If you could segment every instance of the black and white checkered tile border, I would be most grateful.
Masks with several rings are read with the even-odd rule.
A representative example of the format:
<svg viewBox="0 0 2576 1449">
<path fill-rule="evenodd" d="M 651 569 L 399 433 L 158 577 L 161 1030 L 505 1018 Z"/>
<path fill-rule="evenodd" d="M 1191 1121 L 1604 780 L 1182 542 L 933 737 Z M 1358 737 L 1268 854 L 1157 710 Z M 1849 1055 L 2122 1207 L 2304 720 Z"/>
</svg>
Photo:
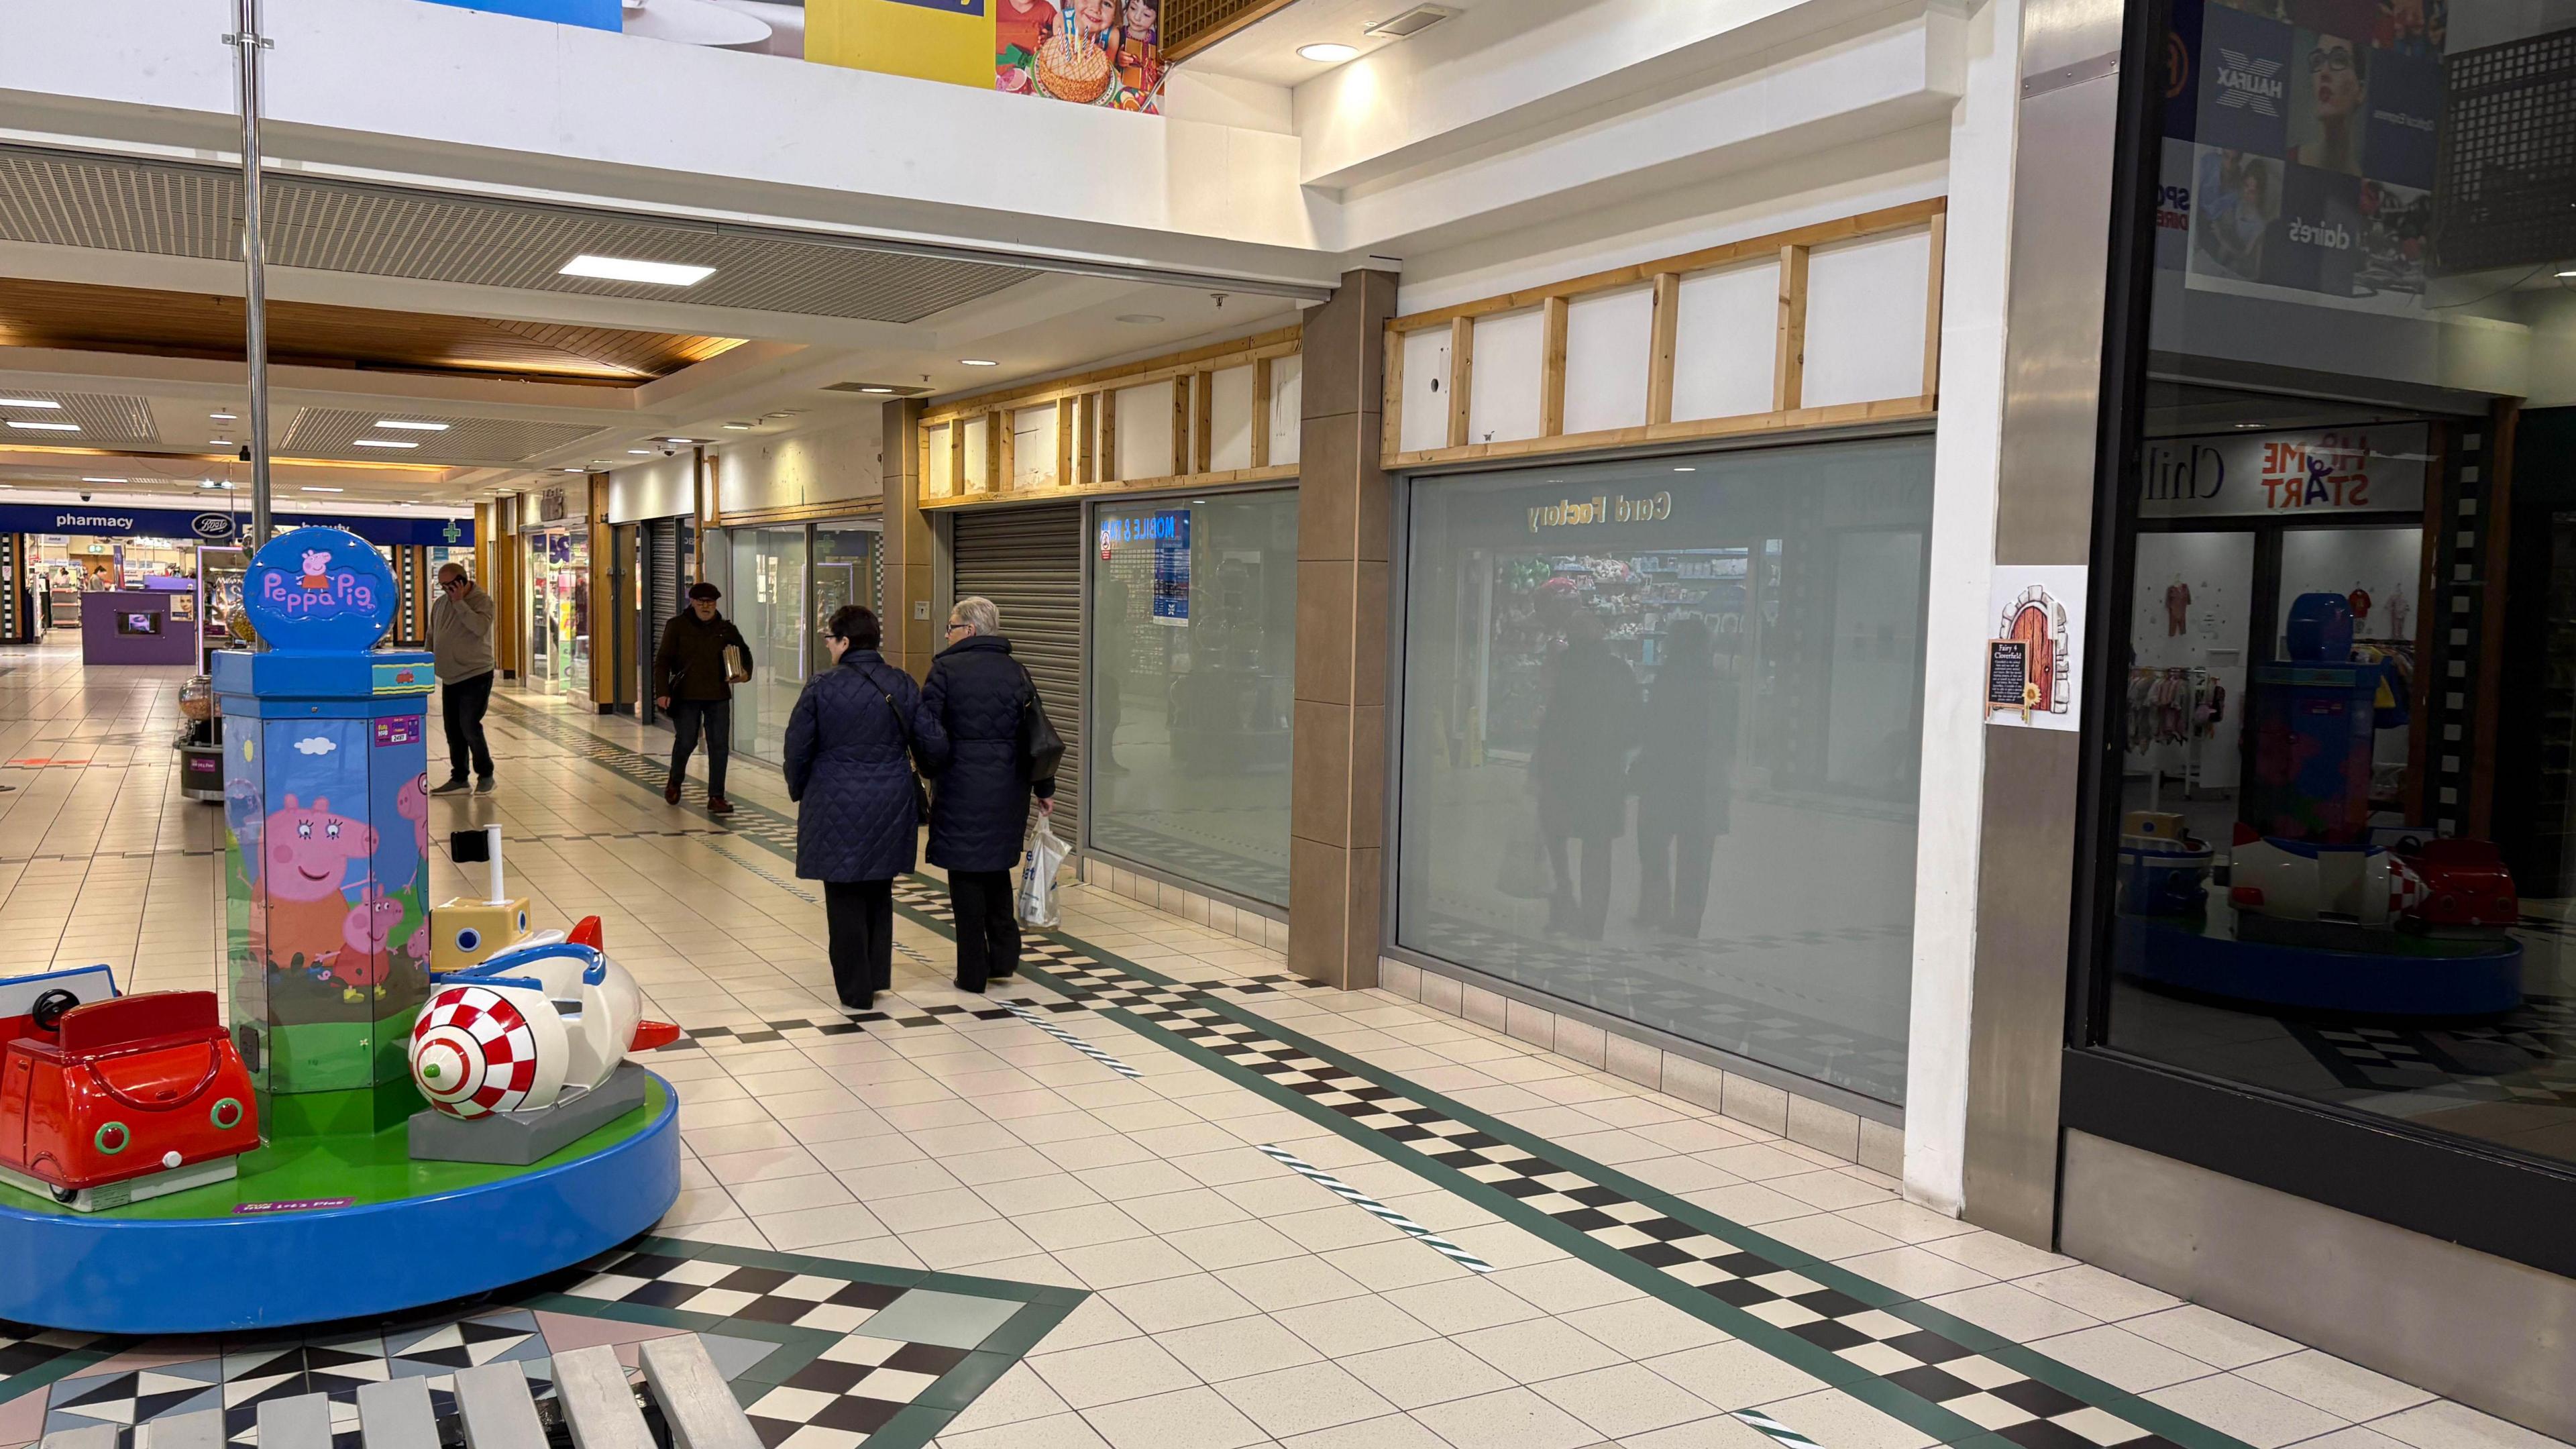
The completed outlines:
<svg viewBox="0 0 2576 1449">
<path fill-rule="evenodd" d="M 1004 1009 L 1008 1014 L 1025 1021 L 1077 1051 L 1093 1059 L 1114 1072 L 1131 1079 L 1141 1079 L 1142 1073 L 1119 1059 L 1045 1020 L 1028 1007 L 1015 1003 L 1005 1003 Z"/>
</svg>

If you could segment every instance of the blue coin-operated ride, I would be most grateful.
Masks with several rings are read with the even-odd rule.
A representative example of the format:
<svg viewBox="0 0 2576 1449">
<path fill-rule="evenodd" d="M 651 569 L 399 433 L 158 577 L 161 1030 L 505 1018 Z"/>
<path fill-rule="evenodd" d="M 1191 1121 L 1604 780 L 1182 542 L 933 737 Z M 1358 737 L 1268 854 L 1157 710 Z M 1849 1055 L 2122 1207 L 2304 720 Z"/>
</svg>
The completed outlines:
<svg viewBox="0 0 2576 1449">
<path fill-rule="evenodd" d="M 639 1106 L 526 1167 L 413 1159 L 405 1140 L 412 1115 L 428 1110 L 406 1066 L 412 1030 L 431 989 L 431 802 L 427 799 L 425 705 L 435 682 L 429 653 L 378 648 L 400 607 L 395 575 L 373 545 L 342 528 L 300 527 L 275 536 L 250 559 L 242 603 L 264 649 L 218 651 L 211 673 L 224 716 L 226 1028 L 251 1079 L 262 1144 L 240 1155 L 238 1178 L 85 1212 L 0 1182 L 0 1321 L 119 1333 L 205 1333 L 381 1316 L 543 1275 L 585 1260 L 652 1226 L 676 1199 L 680 1179 L 675 1093 L 655 1077 Z"/>
</svg>

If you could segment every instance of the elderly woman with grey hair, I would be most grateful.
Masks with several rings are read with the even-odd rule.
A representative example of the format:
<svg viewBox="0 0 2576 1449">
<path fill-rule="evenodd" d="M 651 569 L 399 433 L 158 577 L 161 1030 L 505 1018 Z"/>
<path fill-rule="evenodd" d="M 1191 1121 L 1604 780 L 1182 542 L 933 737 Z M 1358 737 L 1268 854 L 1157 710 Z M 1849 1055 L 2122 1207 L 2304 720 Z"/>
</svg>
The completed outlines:
<svg viewBox="0 0 2576 1449">
<path fill-rule="evenodd" d="M 1022 720 L 1037 694 L 1027 669 L 1011 657 L 1011 642 L 999 633 L 999 611 L 989 599 L 972 595 L 957 602 L 949 617 L 946 645 L 933 661 L 923 690 L 923 708 L 938 721 L 948 743 L 937 774 L 926 858 L 947 871 L 956 930 L 958 990 L 980 993 L 989 979 L 1012 975 L 1019 961 L 1020 939 L 1009 872 L 1020 857 L 1032 793 L 1041 812 L 1052 811 L 1053 777 L 1033 781 L 1023 749 Z"/>
</svg>

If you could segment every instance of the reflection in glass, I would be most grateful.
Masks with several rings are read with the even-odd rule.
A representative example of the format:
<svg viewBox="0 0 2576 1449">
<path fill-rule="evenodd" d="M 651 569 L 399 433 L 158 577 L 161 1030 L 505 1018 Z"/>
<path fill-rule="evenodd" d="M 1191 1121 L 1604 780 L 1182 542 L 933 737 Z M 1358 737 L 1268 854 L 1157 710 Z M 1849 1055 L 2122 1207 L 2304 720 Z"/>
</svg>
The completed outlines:
<svg viewBox="0 0 2576 1449">
<path fill-rule="evenodd" d="M 1416 482 L 1406 596 L 1397 938 L 1401 944 L 1618 1016 L 1895 1103 L 1903 1098 L 1922 687 L 1924 564 L 1931 498 L 1931 444 L 1909 438 Z"/>
<path fill-rule="evenodd" d="M 2558 295 L 2525 284 L 2576 267 L 2576 221 L 2549 178 L 2576 140 L 2576 110 L 2534 103 L 2529 81 L 2566 48 L 2562 20 L 2510 5 L 2273 6 L 2175 3 L 2165 53 L 2173 67 L 2158 116 L 2164 185 L 2140 240 L 2152 251 L 2150 376 L 2136 452 L 2125 632 L 2122 790 L 2103 850 L 2117 861 L 2104 1041 L 2122 1051 L 2218 1078 L 2563 1162 L 2576 1159 L 2576 898 L 2566 865 L 2576 567 L 2557 544 L 2576 497 L 2576 423 L 2532 394 L 2568 395 L 2551 377 L 2487 366 L 2483 346 L 2560 348 L 2576 331 Z"/>
<path fill-rule="evenodd" d="M 1091 578 L 1089 831 L 1092 844 L 1109 854 L 1256 901 L 1285 906 L 1288 898 L 1289 776 L 1296 605 L 1297 494 L 1285 490 L 1098 507 Z"/>
<path fill-rule="evenodd" d="M 751 646 L 753 679 L 734 688 L 732 718 L 734 748 L 771 761 L 782 757 L 787 720 L 808 676 L 808 645 L 814 628 L 806 621 L 807 529 L 798 527 L 735 529 L 730 533 L 732 578 L 722 605 Z"/>
</svg>

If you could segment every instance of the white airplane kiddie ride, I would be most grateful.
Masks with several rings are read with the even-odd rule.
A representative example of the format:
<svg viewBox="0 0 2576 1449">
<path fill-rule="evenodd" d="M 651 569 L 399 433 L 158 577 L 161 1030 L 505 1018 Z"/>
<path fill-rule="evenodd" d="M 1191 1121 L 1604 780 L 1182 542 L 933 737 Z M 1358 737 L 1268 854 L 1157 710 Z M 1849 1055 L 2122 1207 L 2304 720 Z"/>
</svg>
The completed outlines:
<svg viewBox="0 0 2576 1449">
<path fill-rule="evenodd" d="M 527 903 L 503 896 L 498 827 L 454 836 L 455 856 L 490 860 L 494 892 L 487 901 L 448 901 L 432 910 L 433 964 L 431 992 L 413 1027 L 408 1052 L 413 1083 L 433 1109 L 412 1119 L 412 1157 L 530 1163 L 643 1101 L 640 1068 L 619 1076 L 629 1052 L 654 1049 L 678 1038 L 678 1027 L 643 1018 L 641 993 L 630 975 L 606 954 L 600 919 L 588 916 L 570 932 L 526 932 Z"/>
</svg>

